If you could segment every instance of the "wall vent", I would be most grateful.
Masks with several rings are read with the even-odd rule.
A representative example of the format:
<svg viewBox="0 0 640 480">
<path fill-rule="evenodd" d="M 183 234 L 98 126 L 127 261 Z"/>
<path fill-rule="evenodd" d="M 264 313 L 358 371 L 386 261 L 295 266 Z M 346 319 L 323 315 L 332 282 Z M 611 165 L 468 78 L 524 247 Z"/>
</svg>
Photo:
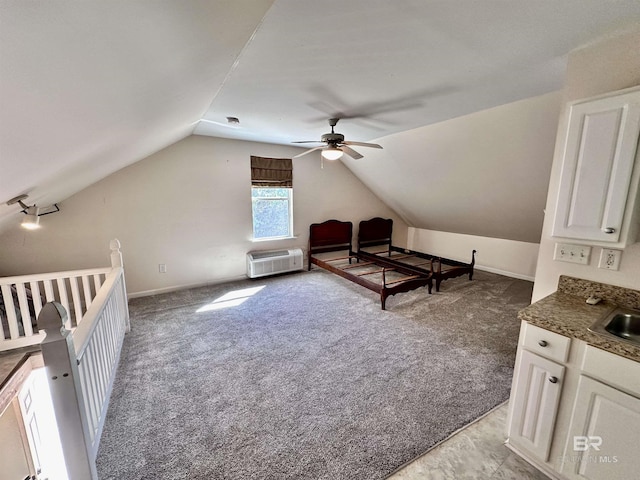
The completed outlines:
<svg viewBox="0 0 640 480">
<path fill-rule="evenodd" d="M 303 269 L 303 253 L 301 248 L 295 248 L 297 249 L 266 251 L 261 251 L 249 252 L 247 255 L 247 277 L 254 278 L 301 270 Z"/>
</svg>

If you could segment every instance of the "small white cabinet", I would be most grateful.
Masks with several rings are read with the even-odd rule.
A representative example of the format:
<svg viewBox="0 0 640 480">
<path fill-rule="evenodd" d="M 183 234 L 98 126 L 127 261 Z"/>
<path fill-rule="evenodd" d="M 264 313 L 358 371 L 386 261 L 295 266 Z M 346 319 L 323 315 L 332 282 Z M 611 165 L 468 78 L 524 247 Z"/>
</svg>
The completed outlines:
<svg viewBox="0 0 640 480">
<path fill-rule="evenodd" d="M 589 345 L 578 339 L 565 337 L 522 321 L 507 421 L 507 446 L 552 478 L 566 480 L 623 480 L 639 478 L 640 464 L 640 363 Z"/>
<path fill-rule="evenodd" d="M 638 443 L 640 439 L 640 399 L 581 374 L 578 386 L 575 405 L 567 440 L 561 471 L 569 479 L 605 480 L 638 478 L 640 470 L 640 455 L 638 455 Z"/>
<path fill-rule="evenodd" d="M 509 442 L 516 447 L 522 448 L 544 462 L 548 459 L 564 374 L 565 367 L 526 350 L 522 350 L 516 368 L 515 379 L 511 400 L 512 404 L 511 419 L 508 429 Z"/>
<path fill-rule="evenodd" d="M 557 205 L 552 236 L 578 239 L 623 248 L 629 243 L 633 243 L 637 233 L 634 216 L 634 206 L 637 196 L 640 165 L 634 170 L 640 127 L 640 88 L 634 88 L 599 98 L 577 102 L 571 105 L 568 116 Z"/>
</svg>

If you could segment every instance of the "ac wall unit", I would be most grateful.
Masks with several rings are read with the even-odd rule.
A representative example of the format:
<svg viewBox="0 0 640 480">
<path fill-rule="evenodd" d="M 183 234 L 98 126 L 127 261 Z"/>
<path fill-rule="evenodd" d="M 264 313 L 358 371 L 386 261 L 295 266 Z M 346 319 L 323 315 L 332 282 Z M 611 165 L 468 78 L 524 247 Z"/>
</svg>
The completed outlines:
<svg viewBox="0 0 640 480">
<path fill-rule="evenodd" d="M 288 272 L 303 270 L 303 251 L 299 248 L 294 249 L 267 251 L 256 251 L 247 253 L 247 277 L 254 278 Z"/>
</svg>

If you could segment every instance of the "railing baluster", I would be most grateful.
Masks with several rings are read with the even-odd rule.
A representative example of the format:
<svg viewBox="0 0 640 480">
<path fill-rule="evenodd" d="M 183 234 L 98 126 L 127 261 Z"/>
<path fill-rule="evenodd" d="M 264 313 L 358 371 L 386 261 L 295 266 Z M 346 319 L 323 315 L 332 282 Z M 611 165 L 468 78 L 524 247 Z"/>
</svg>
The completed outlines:
<svg viewBox="0 0 640 480">
<path fill-rule="evenodd" d="M 47 302 L 52 302 L 56 300 L 55 297 L 53 288 L 53 284 L 52 280 L 44 280 L 45 295 Z"/>
<path fill-rule="evenodd" d="M 69 303 L 65 281 L 65 278 L 58 278 L 56 281 L 58 287 L 58 291 L 60 299 L 60 302 L 64 307 L 67 312 L 70 312 Z M 72 324 L 70 316 L 67 317 L 65 328 L 71 330 Z"/>
<path fill-rule="evenodd" d="M 106 345 L 109 357 L 108 357 L 110 364 L 113 359 L 113 348 L 115 339 L 114 330 L 114 320 L 113 297 L 109 300 L 105 313 L 106 341 Z"/>
<path fill-rule="evenodd" d="M 91 340 L 94 351 L 98 359 L 96 363 L 98 376 L 97 375 L 98 383 L 98 390 L 100 399 L 104 398 L 105 392 L 106 377 L 104 365 L 104 355 L 101 344 L 102 336 L 102 329 L 103 325 L 102 316 L 97 320 L 97 324 Z"/>
<path fill-rule="evenodd" d="M 88 381 L 88 390 L 85 392 L 91 400 L 91 408 L 87 413 L 92 422 L 91 427 L 91 431 L 94 432 L 97 427 L 97 419 L 99 415 L 100 407 L 100 402 L 97 384 L 98 377 L 96 370 L 96 359 L 92 348 L 88 348 L 80 365 L 85 369 Z"/>
<path fill-rule="evenodd" d="M 4 300 L 10 337 L 12 339 L 18 338 L 19 332 L 18 323 L 11 289 L 11 285 L 7 285 L 3 284 L 0 288 Z M 4 336 L 4 330 L 3 332 L 3 338 Z"/>
<path fill-rule="evenodd" d="M 99 291 L 102 283 L 100 274 L 94 274 L 93 276 L 93 280 L 96 294 Z"/>
<path fill-rule="evenodd" d="M 24 283 L 17 283 L 16 286 L 17 294 L 19 303 L 22 322 L 25 337 L 33 335 L 31 316 L 29 309 L 28 301 L 25 287 Z"/>
<path fill-rule="evenodd" d="M 93 299 L 89 282 L 89 280 L 88 276 L 84 275 L 82 277 L 83 291 L 85 303 L 85 313 L 89 308 L 91 304 Z"/>
<path fill-rule="evenodd" d="M 40 289 L 38 281 L 30 281 L 30 287 L 33 301 L 34 305 L 35 314 L 36 318 L 37 318 L 42 308 L 42 305 Z"/>
<path fill-rule="evenodd" d="M 69 279 L 71 288 L 71 292 L 74 309 L 74 318 L 76 326 L 79 325 L 81 320 L 84 313 L 82 309 L 82 300 L 80 296 L 80 292 L 78 286 L 78 277 L 70 277 Z"/>
</svg>

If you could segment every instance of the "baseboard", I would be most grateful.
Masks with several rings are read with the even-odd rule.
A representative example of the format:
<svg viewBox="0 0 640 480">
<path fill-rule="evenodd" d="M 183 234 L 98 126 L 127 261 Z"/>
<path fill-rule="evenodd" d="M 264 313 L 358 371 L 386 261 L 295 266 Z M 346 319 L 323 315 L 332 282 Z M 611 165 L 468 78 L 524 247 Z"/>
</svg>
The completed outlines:
<svg viewBox="0 0 640 480">
<path fill-rule="evenodd" d="M 130 299 L 149 296 L 166 293 L 182 290 L 226 283 L 236 281 L 247 279 L 246 275 L 239 276 L 229 277 L 213 281 L 179 285 L 172 286 L 136 292 L 128 293 L 126 298 Z"/>
<path fill-rule="evenodd" d="M 127 296 L 130 299 L 149 296 L 177 291 L 187 289 L 219 284 L 224 283 L 247 279 L 246 275 L 241 275 L 239 276 L 229 277 L 207 282 L 201 282 L 190 284 L 177 285 L 155 289 L 129 293 Z M 474 269 L 505 276 L 533 282 L 535 278 L 529 276 L 480 265 L 475 265 Z"/>
<path fill-rule="evenodd" d="M 488 272 L 497 274 L 513 278 L 534 282 L 535 277 L 530 276 L 526 275 L 502 270 L 491 267 L 479 265 L 475 264 L 474 269 Z"/>
</svg>

